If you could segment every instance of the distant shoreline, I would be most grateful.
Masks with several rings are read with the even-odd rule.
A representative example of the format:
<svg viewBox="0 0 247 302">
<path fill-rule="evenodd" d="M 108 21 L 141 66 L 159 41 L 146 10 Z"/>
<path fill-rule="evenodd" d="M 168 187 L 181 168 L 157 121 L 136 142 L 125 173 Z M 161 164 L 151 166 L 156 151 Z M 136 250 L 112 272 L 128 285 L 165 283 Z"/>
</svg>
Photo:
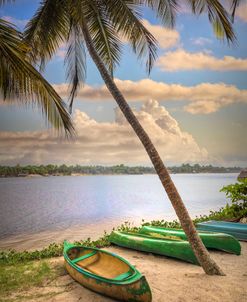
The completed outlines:
<svg viewBox="0 0 247 302">
<path fill-rule="evenodd" d="M 101 173 L 103 174 L 69 174 L 71 175 L 63 174 L 46 175 L 34 174 L 29 175 L 13 176 L 1 176 L 0 174 L 0 178 L 32 178 L 59 177 L 70 176 L 70 177 L 89 176 L 125 176 L 150 175 L 156 175 L 156 173 L 135 173 L 137 174 L 131 173 L 129 174 L 125 173 L 119 174 L 115 173 L 110 174 L 110 173 L 105 174 Z M 173 175 L 176 174 L 193 174 L 191 175 L 200 174 L 231 174 L 233 173 L 238 174 L 238 172 L 181 172 L 173 173 L 175 172 L 171 172 L 169 173 Z"/>
<path fill-rule="evenodd" d="M 72 166 L 62 165 L 56 165 L 50 164 L 48 165 L 34 165 L 22 166 L 18 165 L 14 166 L 0 166 L 0 177 L 4 178 L 13 177 L 26 177 L 30 178 L 34 177 L 63 176 L 76 176 L 111 175 L 145 175 L 156 174 L 154 167 L 136 166 L 126 166 L 122 164 L 118 165 L 110 166 L 102 166 L 98 165 L 84 166 L 76 165 Z M 218 167 L 210 165 L 188 164 L 184 164 L 180 166 L 172 166 L 167 168 L 170 174 L 202 174 L 217 173 L 237 173 L 241 172 L 242 168 L 240 167 Z"/>
</svg>

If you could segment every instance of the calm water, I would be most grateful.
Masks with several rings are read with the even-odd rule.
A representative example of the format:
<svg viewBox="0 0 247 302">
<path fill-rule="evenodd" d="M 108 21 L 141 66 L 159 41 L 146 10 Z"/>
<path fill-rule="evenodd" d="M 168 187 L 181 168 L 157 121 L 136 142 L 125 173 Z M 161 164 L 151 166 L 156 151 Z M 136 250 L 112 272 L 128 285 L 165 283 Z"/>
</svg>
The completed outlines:
<svg viewBox="0 0 247 302">
<path fill-rule="evenodd" d="M 77 224 L 84 225 L 106 221 L 130 221 L 139 222 L 142 218 L 146 220 L 157 219 L 171 219 L 175 218 L 174 212 L 156 175 L 137 175 L 127 176 L 98 176 L 64 177 L 20 178 L 14 178 L 0 179 L 0 238 L 5 238 L 14 235 L 67 228 Z M 237 174 L 177 174 L 172 177 L 191 215 L 207 214 L 211 210 L 216 210 L 227 203 L 224 194 L 218 191 L 221 187 L 236 181 Z"/>
</svg>

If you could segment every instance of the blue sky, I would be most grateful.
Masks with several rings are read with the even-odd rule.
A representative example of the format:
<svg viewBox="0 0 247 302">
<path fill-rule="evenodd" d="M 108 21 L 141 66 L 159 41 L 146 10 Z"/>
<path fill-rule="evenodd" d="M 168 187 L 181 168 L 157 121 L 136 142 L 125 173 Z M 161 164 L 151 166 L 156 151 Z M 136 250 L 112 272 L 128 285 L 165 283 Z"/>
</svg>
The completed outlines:
<svg viewBox="0 0 247 302">
<path fill-rule="evenodd" d="M 155 35 L 161 46 L 159 50 L 159 58 L 149 77 L 145 72 L 145 66 L 139 62 L 125 43 L 120 67 L 115 71 L 115 78 L 120 80 L 119 85 L 127 99 L 148 128 L 164 159 L 169 164 L 179 164 L 186 161 L 217 164 L 222 165 L 247 165 L 247 138 L 246 134 L 247 122 L 246 116 L 247 110 L 247 44 L 246 40 L 247 18 L 242 12 L 247 9 L 245 4 L 237 14 L 234 26 L 237 38 L 237 44 L 231 46 L 216 39 L 206 16 L 195 17 L 188 13 L 182 13 L 178 15 L 176 26 L 173 31 L 162 30 L 152 13 L 145 11 L 144 18 L 149 30 Z M 3 152 L 0 162 L 9 164 L 24 163 L 38 163 L 50 161 L 72 163 L 92 163 L 107 164 L 123 162 L 127 164 L 149 164 L 148 160 L 142 152 L 136 140 L 136 156 L 123 157 L 125 153 L 121 151 L 121 146 L 127 146 L 129 142 L 117 132 L 119 126 L 114 109 L 116 105 L 109 95 L 105 95 L 103 82 L 92 61 L 88 57 L 86 88 L 82 88 L 75 103 L 74 118 L 77 127 L 83 131 L 91 127 L 92 131 L 107 131 L 107 125 L 116 130 L 114 133 L 119 141 L 119 145 L 114 144 L 114 152 L 108 148 L 106 143 L 102 148 L 102 155 L 108 159 L 102 160 L 93 155 L 102 144 L 95 146 L 92 141 L 87 147 L 87 161 L 76 157 L 77 153 L 73 144 L 71 146 L 71 157 L 57 156 L 51 156 L 51 143 L 32 150 L 29 145 L 24 142 L 29 139 L 27 134 L 37 137 L 38 133 L 47 135 L 46 122 L 37 109 L 27 108 L 20 106 L 0 106 L 0 140 L 7 135 L 16 135 L 22 138 L 23 158 L 17 152 L 14 142 L 16 137 L 9 141 L 4 140 L 0 143 L 8 150 L 12 150 L 10 157 Z M 0 16 L 12 21 L 22 30 L 26 20 L 31 18 L 38 6 L 38 1 L 20 0 L 13 4 L 2 7 L 0 11 Z M 66 83 L 64 71 L 63 57 L 57 54 L 47 66 L 44 74 L 50 83 L 57 84 L 58 91 L 66 101 L 67 95 L 61 84 Z M 84 147 L 88 138 L 83 137 L 79 131 L 78 140 L 82 147 L 81 153 L 85 152 Z M 183 154 L 188 153 L 185 157 L 175 150 L 184 148 Z M 143 87 L 148 88 L 146 97 L 142 95 Z M 128 132 L 127 125 L 123 125 L 120 129 Z M 94 91 L 100 93 L 102 97 L 94 97 Z M 170 44 L 166 46 L 166 37 L 170 39 Z M 113 147 L 111 137 L 108 144 Z M 150 80 L 143 84 L 142 79 Z M 146 105 L 149 99 L 154 99 Z M 29 147 L 29 153 L 24 150 Z M 58 148 L 62 149 L 59 141 Z M 158 134 L 160 130 L 160 140 Z"/>
</svg>

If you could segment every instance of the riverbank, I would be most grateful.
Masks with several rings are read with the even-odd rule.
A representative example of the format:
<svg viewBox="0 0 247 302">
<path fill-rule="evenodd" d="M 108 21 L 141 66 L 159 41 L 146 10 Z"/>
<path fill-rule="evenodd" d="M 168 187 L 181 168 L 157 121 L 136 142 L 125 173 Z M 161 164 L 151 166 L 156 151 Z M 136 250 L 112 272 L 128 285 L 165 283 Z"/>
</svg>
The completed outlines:
<svg viewBox="0 0 247 302">
<path fill-rule="evenodd" d="M 202 302 L 245 302 L 247 299 L 247 289 L 246 285 L 247 279 L 247 242 L 241 242 L 242 252 L 240 256 L 214 251 L 210 251 L 211 256 L 220 266 L 224 271 L 226 276 L 222 277 L 216 276 L 209 276 L 204 273 L 201 267 L 166 257 L 128 250 L 123 248 L 112 246 L 105 249 L 123 257 L 137 267 L 146 277 L 152 290 L 153 302 L 189 302 L 193 301 Z M 93 292 L 83 287 L 72 279 L 64 269 L 62 257 L 48 259 L 42 266 L 46 267 L 46 271 L 42 271 L 43 279 L 35 284 L 20 284 L 13 293 L 10 294 L 5 286 L 5 294 L 1 294 L 1 301 L 15 302 L 22 301 L 44 301 L 51 302 L 62 301 L 73 302 L 77 301 L 96 302 L 106 302 L 115 301 Z M 34 274 L 34 271 L 30 270 L 27 274 Z M 41 265 L 41 261 L 36 261 L 37 265 Z"/>
</svg>

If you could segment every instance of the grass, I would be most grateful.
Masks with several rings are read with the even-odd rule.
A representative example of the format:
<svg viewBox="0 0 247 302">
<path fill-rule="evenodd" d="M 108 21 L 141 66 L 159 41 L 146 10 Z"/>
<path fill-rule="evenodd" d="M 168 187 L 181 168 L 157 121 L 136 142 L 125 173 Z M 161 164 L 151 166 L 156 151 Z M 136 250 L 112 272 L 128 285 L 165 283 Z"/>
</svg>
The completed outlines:
<svg viewBox="0 0 247 302">
<path fill-rule="evenodd" d="M 21 263 L 9 264 L 0 264 L 0 301 L 8 302 L 21 301 L 25 300 L 26 301 L 30 300 L 34 301 L 39 298 L 42 298 L 42 301 L 45 301 L 45 298 L 49 298 L 58 294 L 59 294 L 65 290 L 61 288 L 57 291 L 48 292 L 44 290 L 30 292 L 30 289 L 39 287 L 40 288 L 47 286 L 54 280 L 60 276 L 67 274 L 63 265 L 59 264 L 55 264 L 50 261 L 44 260 L 39 261 L 25 261 Z"/>
<path fill-rule="evenodd" d="M 32 262 L 18 263 L 10 265 L 6 264 L 0 264 L 0 286 L 1 298 L 6 297 L 17 290 L 26 290 L 31 287 L 36 286 L 40 286 L 43 282 L 43 281 L 54 277 L 54 272 L 49 264 L 45 261 L 39 261 L 41 262 L 34 261 L 30 261 Z"/>
</svg>

